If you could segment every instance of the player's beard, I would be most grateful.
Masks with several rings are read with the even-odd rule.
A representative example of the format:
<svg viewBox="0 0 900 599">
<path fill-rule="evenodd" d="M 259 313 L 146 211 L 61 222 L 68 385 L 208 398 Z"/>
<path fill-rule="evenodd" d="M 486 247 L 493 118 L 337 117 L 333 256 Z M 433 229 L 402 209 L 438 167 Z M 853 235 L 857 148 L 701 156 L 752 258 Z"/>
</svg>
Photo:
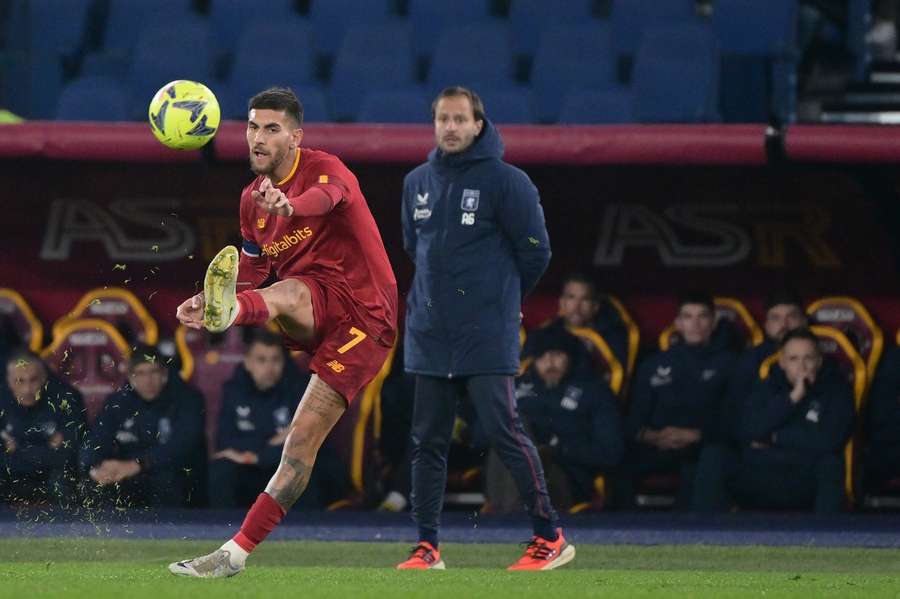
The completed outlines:
<svg viewBox="0 0 900 599">
<path fill-rule="evenodd" d="M 269 156 L 271 160 L 268 167 L 258 167 L 254 164 L 252 150 L 249 158 L 251 171 L 257 175 L 261 175 L 265 176 L 272 175 L 285 159 L 288 154 L 288 150 L 277 150 Z"/>
</svg>

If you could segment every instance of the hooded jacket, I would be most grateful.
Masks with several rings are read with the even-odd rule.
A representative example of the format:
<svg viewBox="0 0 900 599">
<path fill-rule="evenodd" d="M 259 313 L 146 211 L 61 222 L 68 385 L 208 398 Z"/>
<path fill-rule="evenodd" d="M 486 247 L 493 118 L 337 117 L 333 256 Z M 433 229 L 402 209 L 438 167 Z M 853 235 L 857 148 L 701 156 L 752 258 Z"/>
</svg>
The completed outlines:
<svg viewBox="0 0 900 599">
<path fill-rule="evenodd" d="M 537 189 L 524 172 L 502 161 L 504 147 L 498 131 L 485 119 L 481 135 L 465 151 L 448 155 L 436 147 L 429 155 L 429 159 L 406 176 L 403 187 L 402 220 L 404 247 L 415 264 L 415 275 L 407 299 L 405 342 L 405 369 L 411 373 L 447 377 L 481 374 L 516 374 L 519 361 L 519 315 L 523 297 L 534 288 L 550 261 L 549 240 Z"/>
</svg>

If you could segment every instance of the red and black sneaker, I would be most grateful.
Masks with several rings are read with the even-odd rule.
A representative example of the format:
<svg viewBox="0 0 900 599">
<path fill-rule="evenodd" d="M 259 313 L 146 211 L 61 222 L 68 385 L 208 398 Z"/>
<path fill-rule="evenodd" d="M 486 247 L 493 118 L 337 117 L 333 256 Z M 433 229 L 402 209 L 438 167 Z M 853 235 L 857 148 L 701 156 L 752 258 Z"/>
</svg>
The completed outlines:
<svg viewBox="0 0 900 599">
<path fill-rule="evenodd" d="M 557 528 L 558 538 L 554 541 L 550 541 L 538 536 L 533 536 L 531 540 L 527 545 L 524 555 L 515 563 L 507 569 L 511 571 L 522 570 L 550 570 L 565 565 L 575 557 L 575 546 L 566 542 L 561 528 Z"/>
<path fill-rule="evenodd" d="M 412 550 L 408 559 L 397 565 L 397 569 L 433 569 L 444 570 L 446 567 L 440 556 L 440 551 L 427 542 L 421 540 Z"/>
</svg>

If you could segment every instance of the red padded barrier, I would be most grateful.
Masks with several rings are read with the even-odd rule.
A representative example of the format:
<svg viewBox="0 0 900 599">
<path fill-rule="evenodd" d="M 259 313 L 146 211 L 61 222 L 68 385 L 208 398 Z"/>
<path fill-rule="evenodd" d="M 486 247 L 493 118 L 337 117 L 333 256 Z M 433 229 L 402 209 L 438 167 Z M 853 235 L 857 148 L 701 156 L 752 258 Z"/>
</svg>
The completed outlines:
<svg viewBox="0 0 900 599">
<path fill-rule="evenodd" d="M 764 149 L 765 125 L 646 125 L 624 126 L 508 126 L 500 127 L 507 150 L 506 159 L 517 164 L 663 164 L 678 165 L 701 164 L 763 164 L 766 158 Z M 21 125 L 0 127 L 0 157 L 41 157 L 78 160 L 120 160 L 132 162 L 179 162 L 199 159 L 200 152 L 180 152 L 167 149 L 157 142 L 145 123 L 60 123 L 35 121 Z M 432 128 L 428 125 L 313 124 L 307 126 L 303 145 L 332 151 L 351 163 L 417 163 L 422 161 L 433 146 Z M 225 160 L 246 160 L 247 152 L 243 122 L 224 122 L 214 141 L 217 156 Z"/>
<path fill-rule="evenodd" d="M 900 162 L 900 128 L 890 126 L 836 125 L 795 125 L 787 129 L 785 139 L 786 156 L 790 159 L 799 161 L 852 163 L 869 162 Z"/>
<path fill-rule="evenodd" d="M 499 127 L 506 147 L 505 159 L 516 164 L 556 164 L 575 165 L 598 164 L 763 164 L 766 158 L 764 149 L 765 125 L 647 125 L 625 126 L 551 126 L 507 125 Z M 421 162 L 434 145 L 432 129 L 429 125 L 381 125 L 309 124 L 305 130 L 303 145 L 328 150 L 351 162 L 389 162 L 412 163 Z M 248 152 L 242 122 L 229 122 L 222 125 L 216 139 L 217 155 L 224 159 L 245 160 Z"/>
<path fill-rule="evenodd" d="M 93 123 L 47 122 L 34 121 L 21 124 L 0 126 L 0 157 L 39 157 L 74 160 L 97 160 L 139 162 L 187 162 L 200 159 L 200 151 L 185 152 L 172 150 L 162 146 L 153 136 L 147 123 Z"/>
</svg>

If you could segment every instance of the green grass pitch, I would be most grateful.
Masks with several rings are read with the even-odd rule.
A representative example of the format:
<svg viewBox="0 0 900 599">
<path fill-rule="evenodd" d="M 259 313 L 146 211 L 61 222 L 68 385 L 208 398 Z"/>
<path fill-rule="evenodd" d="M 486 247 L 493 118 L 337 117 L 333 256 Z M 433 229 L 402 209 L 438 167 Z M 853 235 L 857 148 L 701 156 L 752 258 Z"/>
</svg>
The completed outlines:
<svg viewBox="0 0 900 599">
<path fill-rule="evenodd" d="M 154 599 L 303 598 L 330 597 L 351 599 L 409 597 L 435 598 L 573 597 L 664 597 L 668 599 L 749 597 L 846 598 L 900 597 L 900 552 L 895 550 L 747 547 L 578 545 L 576 561 L 562 569 L 543 573 L 513 573 L 503 570 L 522 550 L 515 545 L 447 544 L 441 550 L 449 569 L 443 572 L 397 572 L 391 567 L 407 553 L 409 545 L 391 543 L 265 542 L 251 557 L 247 571 L 229 580 L 202 580 L 175 578 L 165 568 L 172 561 L 205 553 L 217 547 L 217 542 L 65 538 L 61 539 L 0 539 L 0 598 L 57 599 Z"/>
</svg>

